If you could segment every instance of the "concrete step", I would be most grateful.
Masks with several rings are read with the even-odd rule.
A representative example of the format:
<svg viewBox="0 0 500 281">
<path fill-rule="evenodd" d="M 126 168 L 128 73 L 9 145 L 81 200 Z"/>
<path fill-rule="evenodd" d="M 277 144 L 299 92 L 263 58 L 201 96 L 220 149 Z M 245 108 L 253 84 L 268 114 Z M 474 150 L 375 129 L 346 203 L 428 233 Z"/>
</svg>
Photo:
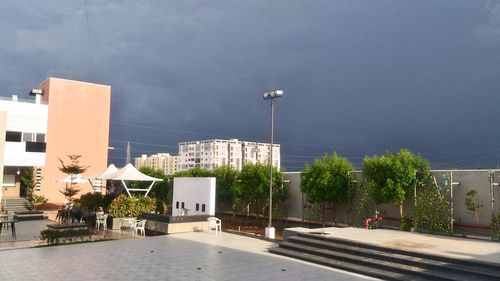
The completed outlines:
<svg viewBox="0 0 500 281">
<path fill-rule="evenodd" d="M 327 240 L 319 239 L 303 236 L 290 237 L 289 242 L 325 249 L 333 250 L 339 253 L 355 254 L 360 257 L 372 258 L 412 266 L 417 266 L 429 270 L 435 270 L 453 272 L 459 272 L 460 275 L 473 277 L 482 275 L 493 280 L 500 280 L 500 264 L 492 264 L 473 261 L 466 261 L 458 259 L 450 259 L 447 257 L 438 256 L 406 251 L 394 251 L 390 248 L 372 249 L 363 244 L 354 246 L 342 243 L 346 241 L 339 242 L 334 239 Z"/>
<path fill-rule="evenodd" d="M 287 249 L 310 254 L 348 263 L 355 265 L 361 265 L 367 267 L 382 269 L 388 271 L 402 274 L 410 276 L 417 276 L 425 279 L 455 281 L 468 281 L 475 276 L 465 275 L 461 273 L 442 271 L 438 268 L 429 269 L 416 264 L 411 265 L 399 263 L 396 261 L 390 261 L 390 259 L 375 257 L 371 258 L 358 255 L 360 250 L 356 251 L 351 254 L 313 247 L 288 242 L 284 242 L 279 246 Z"/>
<path fill-rule="evenodd" d="M 310 238 L 328 242 L 329 243 L 334 243 L 359 247 L 365 249 L 377 250 L 383 252 L 402 255 L 406 257 L 413 257 L 431 260 L 434 262 L 438 261 L 449 264 L 461 267 L 473 268 L 478 272 L 487 272 L 492 274 L 495 276 L 500 276 L 500 263 L 495 263 L 483 261 L 464 259 L 453 258 L 451 257 L 425 253 L 416 251 L 410 251 L 397 248 L 376 245 L 367 243 L 363 243 L 345 239 L 323 235 L 301 233 L 297 236 L 301 237 Z"/>
<path fill-rule="evenodd" d="M 6 198 L 4 202 L 4 209 L 7 211 L 11 210 L 17 212 L 29 211 L 28 210 L 26 207 L 26 205 L 30 203 L 29 202 L 26 198 Z"/>
<path fill-rule="evenodd" d="M 273 248 L 269 250 L 272 253 L 281 255 L 305 261 L 313 263 L 343 270 L 350 272 L 372 277 L 378 278 L 384 280 L 412 280 L 416 281 L 423 280 L 429 280 L 415 276 L 411 276 L 407 274 L 403 274 L 372 267 L 369 267 L 361 265 L 357 265 L 347 262 L 340 261 L 324 257 L 296 251 L 283 248 L 279 247 L 280 248 Z"/>
<path fill-rule="evenodd" d="M 279 248 L 272 248 L 270 252 L 309 261 L 379 278 L 390 280 L 404 278 L 404 280 L 454 280 L 458 281 L 481 280 L 500 280 L 500 264 L 459 259 L 410 251 L 370 244 L 356 242 L 324 235 L 305 233 L 298 233 L 297 235 L 288 237 L 287 241 L 279 243 Z"/>
</svg>

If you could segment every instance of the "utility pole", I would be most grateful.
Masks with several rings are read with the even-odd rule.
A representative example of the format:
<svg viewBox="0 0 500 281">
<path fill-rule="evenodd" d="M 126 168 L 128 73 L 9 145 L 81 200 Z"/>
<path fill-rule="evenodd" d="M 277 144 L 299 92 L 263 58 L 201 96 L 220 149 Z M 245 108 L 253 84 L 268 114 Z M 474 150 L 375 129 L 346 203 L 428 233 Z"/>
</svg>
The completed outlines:
<svg viewBox="0 0 500 281">
<path fill-rule="evenodd" d="M 126 165 L 130 163 L 131 163 L 131 149 L 130 142 L 127 142 L 126 158 L 126 163 L 125 163 Z"/>
</svg>

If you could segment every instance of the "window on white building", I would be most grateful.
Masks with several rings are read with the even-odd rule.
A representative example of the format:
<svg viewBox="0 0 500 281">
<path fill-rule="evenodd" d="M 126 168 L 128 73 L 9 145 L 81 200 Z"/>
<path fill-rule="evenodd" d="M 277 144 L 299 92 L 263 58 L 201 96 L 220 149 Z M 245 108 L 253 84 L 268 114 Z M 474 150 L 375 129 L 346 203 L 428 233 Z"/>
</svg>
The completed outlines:
<svg viewBox="0 0 500 281">
<path fill-rule="evenodd" d="M 10 142 L 21 142 L 22 137 L 22 133 L 21 132 L 7 131 L 6 132 L 6 137 L 5 141 Z"/>
</svg>

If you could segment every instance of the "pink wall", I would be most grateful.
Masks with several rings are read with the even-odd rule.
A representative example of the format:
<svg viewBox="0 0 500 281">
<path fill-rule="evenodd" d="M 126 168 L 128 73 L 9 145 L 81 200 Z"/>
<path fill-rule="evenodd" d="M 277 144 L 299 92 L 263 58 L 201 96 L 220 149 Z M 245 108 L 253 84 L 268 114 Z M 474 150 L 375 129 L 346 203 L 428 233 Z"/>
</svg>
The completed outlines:
<svg viewBox="0 0 500 281">
<path fill-rule="evenodd" d="M 91 176 L 106 170 L 108 152 L 111 90 L 111 86 L 54 78 L 50 77 L 39 86 L 44 92 L 43 100 L 48 103 L 48 125 L 46 139 L 47 144 L 46 151 L 46 164 L 42 171 L 41 190 L 37 193 L 49 199 L 49 203 L 64 203 L 64 196 L 58 191 L 64 189 L 64 185 L 55 181 L 67 176 L 58 170 L 60 166 L 59 157 L 66 163 L 70 163 L 66 155 L 76 154 L 81 155 L 80 164 L 84 166 L 90 166 L 83 176 Z M 93 191 L 91 184 L 79 184 L 80 192 L 76 197 L 82 194 Z"/>
</svg>

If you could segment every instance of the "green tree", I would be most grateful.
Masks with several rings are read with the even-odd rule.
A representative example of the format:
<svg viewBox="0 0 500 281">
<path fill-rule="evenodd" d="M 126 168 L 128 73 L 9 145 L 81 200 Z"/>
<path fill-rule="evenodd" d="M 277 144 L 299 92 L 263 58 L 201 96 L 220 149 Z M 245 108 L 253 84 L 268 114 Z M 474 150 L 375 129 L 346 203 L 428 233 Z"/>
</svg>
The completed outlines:
<svg viewBox="0 0 500 281">
<path fill-rule="evenodd" d="M 335 152 L 331 155 L 326 155 L 319 159 L 317 159 L 311 164 L 307 164 L 301 174 L 301 191 L 307 194 L 308 201 L 313 204 L 321 204 L 323 227 L 325 224 L 325 209 L 327 203 L 331 203 L 333 206 L 334 218 L 335 216 L 335 205 L 338 203 L 343 203 L 347 202 L 349 195 L 349 185 L 352 180 L 350 173 L 353 169 L 351 164 L 347 158 L 339 157 Z"/>
<path fill-rule="evenodd" d="M 474 188 L 467 192 L 465 202 L 468 211 L 475 215 L 476 224 L 479 220 L 479 209 L 483 207 L 483 206 L 479 199 L 479 192 L 475 189 Z"/>
<path fill-rule="evenodd" d="M 183 171 L 180 171 L 174 174 L 174 177 L 212 177 L 213 175 L 214 174 L 210 171 L 206 169 L 200 167 L 196 167 L 191 169 Z"/>
<path fill-rule="evenodd" d="M 140 167 L 139 171 L 147 175 L 155 178 L 162 179 L 162 181 L 156 181 L 151 188 L 151 190 L 148 195 L 148 196 L 156 199 L 158 204 L 156 210 L 157 211 L 164 214 L 168 212 L 168 206 L 172 200 L 172 189 L 169 183 L 170 179 L 162 170 L 149 167 Z M 151 184 L 151 182 L 141 182 L 139 181 L 130 183 L 130 188 L 147 189 Z"/>
<path fill-rule="evenodd" d="M 213 174 L 216 178 L 216 193 L 217 205 L 220 209 L 223 204 L 225 204 L 232 207 L 234 198 L 234 191 L 233 193 L 234 188 L 237 183 L 240 172 L 237 170 L 229 166 L 222 166 L 214 169 Z"/>
<path fill-rule="evenodd" d="M 241 171 L 237 184 L 235 185 L 234 192 L 235 197 L 244 204 L 254 206 L 257 218 L 261 214 L 268 208 L 269 200 L 269 166 L 260 164 L 246 164 Z M 273 199 L 273 206 L 282 203 L 279 201 L 287 197 L 280 194 L 282 193 L 286 193 L 286 188 L 283 192 L 281 188 L 283 184 L 283 172 L 279 171 L 273 167 L 273 195 L 277 194 Z"/>
<path fill-rule="evenodd" d="M 396 154 L 388 152 L 381 156 L 368 156 L 363 159 L 363 173 L 368 186 L 372 189 L 375 202 L 379 204 L 397 204 L 400 208 L 400 217 L 403 218 L 403 203 L 415 186 L 424 186 L 427 182 L 430 176 L 430 167 L 428 161 L 423 158 L 419 155 L 415 155 L 406 149 L 402 149 Z"/>
<path fill-rule="evenodd" d="M 65 185 L 65 189 L 60 191 L 64 196 L 68 198 L 69 202 L 72 202 L 72 197 L 76 195 L 80 190 L 74 186 L 73 180 L 76 176 L 85 172 L 89 167 L 81 166 L 78 160 L 83 156 L 74 154 L 66 156 L 70 159 L 69 164 L 66 164 L 62 159 L 58 158 L 61 164 L 59 168 L 60 171 L 71 177 L 71 181 Z"/>
<path fill-rule="evenodd" d="M 25 206 L 28 210 L 33 210 L 35 207 L 34 202 L 35 204 L 34 192 L 36 181 L 34 175 L 34 171 L 33 167 L 29 167 L 29 168 L 23 170 L 21 174 L 20 175 L 21 188 L 24 188 L 26 191 L 26 198 L 28 201 Z"/>
</svg>

